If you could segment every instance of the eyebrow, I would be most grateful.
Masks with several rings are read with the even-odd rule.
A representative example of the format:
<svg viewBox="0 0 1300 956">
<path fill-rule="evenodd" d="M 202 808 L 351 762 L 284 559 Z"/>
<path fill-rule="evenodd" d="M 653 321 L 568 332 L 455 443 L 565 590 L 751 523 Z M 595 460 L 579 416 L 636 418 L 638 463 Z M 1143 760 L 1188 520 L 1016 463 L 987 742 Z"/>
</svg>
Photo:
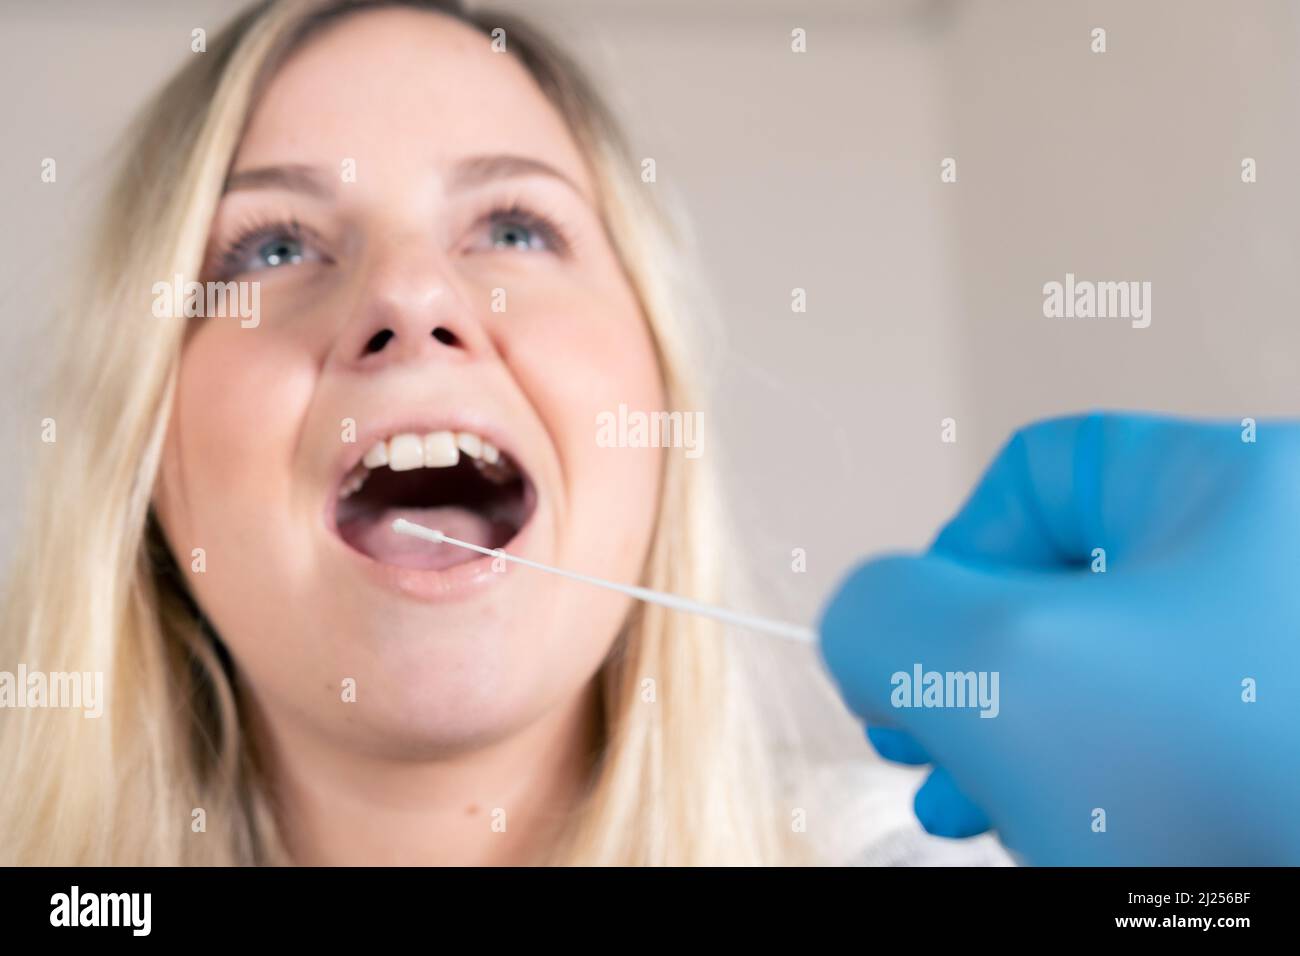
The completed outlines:
<svg viewBox="0 0 1300 956">
<path fill-rule="evenodd" d="M 529 157 L 507 154 L 494 154 L 469 157 L 456 163 L 447 180 L 448 191 L 469 189 L 495 180 L 540 175 L 560 181 L 585 200 L 587 196 L 574 180 L 550 164 Z M 252 168 L 229 174 L 222 194 L 243 190 L 262 190 L 277 189 L 301 193 L 315 198 L 328 200 L 334 198 L 334 190 L 329 180 L 319 168 L 304 165 L 292 164 Z"/>
<path fill-rule="evenodd" d="M 283 165 L 255 168 L 236 172 L 229 175 L 224 186 L 223 194 L 241 190 L 255 190 L 278 189 L 306 194 L 316 198 L 329 199 L 333 197 L 333 190 L 325 179 L 315 168 L 303 165 Z"/>
<path fill-rule="evenodd" d="M 575 181 L 553 166 L 542 161 L 528 157 L 508 154 L 496 154 L 469 157 L 457 163 L 448 179 L 448 189 L 453 190 L 470 188 L 498 179 L 514 178 L 539 175 L 555 179 L 565 184 L 579 196 L 585 198 L 585 194 Z"/>
</svg>

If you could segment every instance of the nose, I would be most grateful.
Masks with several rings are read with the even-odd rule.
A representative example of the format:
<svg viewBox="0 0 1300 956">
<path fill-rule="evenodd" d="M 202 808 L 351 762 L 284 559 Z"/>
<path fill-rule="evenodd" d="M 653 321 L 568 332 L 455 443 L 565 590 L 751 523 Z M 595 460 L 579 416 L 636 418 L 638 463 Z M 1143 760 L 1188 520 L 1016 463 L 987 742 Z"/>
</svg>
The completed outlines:
<svg viewBox="0 0 1300 956">
<path fill-rule="evenodd" d="M 426 243 L 398 241 L 373 251 L 359 281 L 359 291 L 351 311 L 352 317 L 335 343 L 335 359 L 342 365 L 373 370 L 389 365 L 412 361 L 465 361 L 490 347 L 490 341 L 475 314 L 446 256 Z"/>
</svg>

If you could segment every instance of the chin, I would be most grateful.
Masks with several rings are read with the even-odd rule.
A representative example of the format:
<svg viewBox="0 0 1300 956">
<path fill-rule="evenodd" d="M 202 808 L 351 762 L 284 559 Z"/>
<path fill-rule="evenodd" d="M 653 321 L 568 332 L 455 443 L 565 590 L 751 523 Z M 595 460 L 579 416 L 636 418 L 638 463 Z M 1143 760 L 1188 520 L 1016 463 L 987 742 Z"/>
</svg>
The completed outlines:
<svg viewBox="0 0 1300 956">
<path fill-rule="evenodd" d="M 431 667 L 358 680 L 358 699 L 344 714 L 352 731 L 359 730 L 370 738 L 369 746 L 377 752 L 415 757 L 437 757 L 478 748 L 515 735 L 541 717 L 549 707 L 578 693 L 582 687 L 560 682 L 565 675 L 550 675 L 536 666 L 493 673 L 491 661 L 475 660 L 459 673 Z"/>
</svg>

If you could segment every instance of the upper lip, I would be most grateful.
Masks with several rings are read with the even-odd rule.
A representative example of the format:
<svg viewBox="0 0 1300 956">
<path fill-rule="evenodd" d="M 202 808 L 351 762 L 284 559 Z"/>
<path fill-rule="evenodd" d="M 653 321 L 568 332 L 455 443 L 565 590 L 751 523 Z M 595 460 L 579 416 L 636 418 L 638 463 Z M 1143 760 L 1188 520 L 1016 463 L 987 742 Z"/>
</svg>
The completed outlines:
<svg viewBox="0 0 1300 956">
<path fill-rule="evenodd" d="M 334 529 L 339 490 L 345 478 L 360 464 L 363 457 L 376 443 L 402 433 L 426 434 L 437 431 L 460 431 L 473 433 L 492 443 L 519 468 L 526 481 L 533 481 L 534 472 L 526 454 L 520 450 L 520 441 L 504 429 L 499 420 L 485 412 L 469 408 L 456 411 L 427 413 L 419 416 L 404 415 L 373 419 L 358 431 L 356 442 L 344 445 L 333 466 L 328 486 L 329 492 L 325 504 L 330 526 Z"/>
</svg>

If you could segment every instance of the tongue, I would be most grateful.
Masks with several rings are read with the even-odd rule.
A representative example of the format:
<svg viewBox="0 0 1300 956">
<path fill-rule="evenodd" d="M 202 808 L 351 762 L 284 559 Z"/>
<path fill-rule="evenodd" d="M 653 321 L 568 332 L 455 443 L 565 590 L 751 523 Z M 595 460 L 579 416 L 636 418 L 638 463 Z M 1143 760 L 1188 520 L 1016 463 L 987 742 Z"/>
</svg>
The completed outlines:
<svg viewBox="0 0 1300 956">
<path fill-rule="evenodd" d="M 393 507 L 367 513 L 349 520 L 339 526 L 339 535 L 352 547 L 381 563 L 400 567 L 427 570 L 440 570 L 482 557 L 471 551 L 445 543 L 437 544 L 393 531 L 391 526 L 394 520 L 401 518 L 444 532 L 449 536 L 488 548 L 500 547 L 510 535 L 508 526 L 491 522 L 484 516 L 464 508 L 451 506 L 430 508 L 410 507 Z"/>
</svg>

